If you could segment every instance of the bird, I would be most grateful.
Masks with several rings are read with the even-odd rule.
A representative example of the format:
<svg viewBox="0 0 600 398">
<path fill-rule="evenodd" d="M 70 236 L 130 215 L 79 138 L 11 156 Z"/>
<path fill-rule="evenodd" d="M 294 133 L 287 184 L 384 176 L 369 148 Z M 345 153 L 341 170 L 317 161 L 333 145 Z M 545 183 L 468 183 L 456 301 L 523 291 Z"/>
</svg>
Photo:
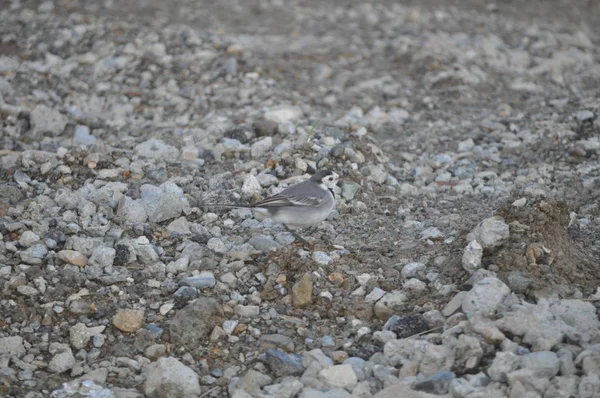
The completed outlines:
<svg viewBox="0 0 600 398">
<path fill-rule="evenodd" d="M 316 172 L 307 180 L 291 186 L 276 194 L 253 204 L 203 204 L 198 207 L 241 208 L 247 208 L 281 223 L 300 241 L 307 243 L 305 239 L 300 236 L 294 231 L 318 225 L 327 218 L 336 205 L 336 200 L 334 191 L 339 179 L 339 175 L 328 169 L 321 169 Z"/>
</svg>

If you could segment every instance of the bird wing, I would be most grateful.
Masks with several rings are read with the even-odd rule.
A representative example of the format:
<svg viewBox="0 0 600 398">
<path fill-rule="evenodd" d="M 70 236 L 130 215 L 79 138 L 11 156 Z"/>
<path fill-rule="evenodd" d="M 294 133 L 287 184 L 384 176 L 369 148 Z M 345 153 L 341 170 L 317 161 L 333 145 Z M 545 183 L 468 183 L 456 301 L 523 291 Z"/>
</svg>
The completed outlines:
<svg viewBox="0 0 600 398">
<path fill-rule="evenodd" d="M 315 207 L 320 205 L 325 199 L 328 193 L 317 186 L 313 186 L 310 181 L 305 181 L 288 188 L 279 193 L 254 204 L 254 207 L 279 207 L 294 206 Z"/>
<path fill-rule="evenodd" d="M 262 201 L 258 202 L 253 205 L 255 207 L 275 207 L 298 206 L 313 207 L 317 206 L 323 202 L 323 197 L 304 196 L 286 195 L 278 194 L 271 197 L 267 198 Z"/>
</svg>

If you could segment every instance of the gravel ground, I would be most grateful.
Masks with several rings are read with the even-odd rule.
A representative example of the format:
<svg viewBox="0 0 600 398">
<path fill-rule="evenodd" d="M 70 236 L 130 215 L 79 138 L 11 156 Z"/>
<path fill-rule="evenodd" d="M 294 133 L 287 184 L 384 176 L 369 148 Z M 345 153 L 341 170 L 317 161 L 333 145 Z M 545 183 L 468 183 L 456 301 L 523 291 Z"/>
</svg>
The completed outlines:
<svg viewBox="0 0 600 398">
<path fill-rule="evenodd" d="M 10 397 L 348 397 L 600 397 L 600 268 L 600 35 L 595 26 L 600 18 L 599 1 L 489 2 L 477 1 L 337 2 L 253 0 L 151 2 L 66 0 L 41 2 L 0 0 L 0 395 Z M 336 211 L 321 225 L 303 234 L 311 244 L 302 245 L 278 223 L 256 218 L 248 209 L 213 211 L 202 206 L 208 202 L 249 203 L 277 192 L 326 166 L 341 175 Z"/>
</svg>

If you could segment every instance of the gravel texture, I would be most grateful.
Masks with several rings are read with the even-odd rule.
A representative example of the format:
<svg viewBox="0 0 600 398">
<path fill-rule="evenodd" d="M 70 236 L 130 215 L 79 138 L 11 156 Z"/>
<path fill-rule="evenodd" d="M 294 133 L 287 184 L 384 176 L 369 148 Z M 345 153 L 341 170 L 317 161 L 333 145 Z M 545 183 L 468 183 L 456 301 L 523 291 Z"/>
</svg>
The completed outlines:
<svg viewBox="0 0 600 398">
<path fill-rule="evenodd" d="M 30 398 L 284 397 L 600 397 L 600 208 L 600 61 L 597 2 L 491 2 L 455 0 L 449 2 L 267 1 L 250 0 L 149 2 L 72 0 L 0 2 L 0 359 L 0 396 Z M 202 207 L 208 203 L 250 203 L 300 181 L 324 166 L 341 174 L 336 209 L 324 223 L 302 234 L 310 242 L 304 246 L 278 223 L 255 217 L 249 209 L 221 210 Z"/>
</svg>

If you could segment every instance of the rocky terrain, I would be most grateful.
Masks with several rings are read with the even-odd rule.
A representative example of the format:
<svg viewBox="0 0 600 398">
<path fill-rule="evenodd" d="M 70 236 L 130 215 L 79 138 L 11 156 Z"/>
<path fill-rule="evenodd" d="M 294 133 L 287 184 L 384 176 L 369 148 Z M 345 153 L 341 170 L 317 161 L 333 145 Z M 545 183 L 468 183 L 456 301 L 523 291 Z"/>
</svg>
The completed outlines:
<svg viewBox="0 0 600 398">
<path fill-rule="evenodd" d="M 67 0 L 43 1 L 0 1 L 0 395 L 8 397 L 84 397 L 107 398 L 162 397 L 470 397 L 600 397 L 600 208 L 600 37 L 598 1 L 492 2 L 456 0 L 450 2 L 266 1 L 251 0 L 151 2 Z M 204 207 L 211 203 L 249 203 L 277 192 L 326 166 L 341 175 L 335 212 L 322 225 L 302 233 L 310 244 L 301 244 L 279 224 L 255 217 L 249 209 L 221 210 Z"/>
</svg>

